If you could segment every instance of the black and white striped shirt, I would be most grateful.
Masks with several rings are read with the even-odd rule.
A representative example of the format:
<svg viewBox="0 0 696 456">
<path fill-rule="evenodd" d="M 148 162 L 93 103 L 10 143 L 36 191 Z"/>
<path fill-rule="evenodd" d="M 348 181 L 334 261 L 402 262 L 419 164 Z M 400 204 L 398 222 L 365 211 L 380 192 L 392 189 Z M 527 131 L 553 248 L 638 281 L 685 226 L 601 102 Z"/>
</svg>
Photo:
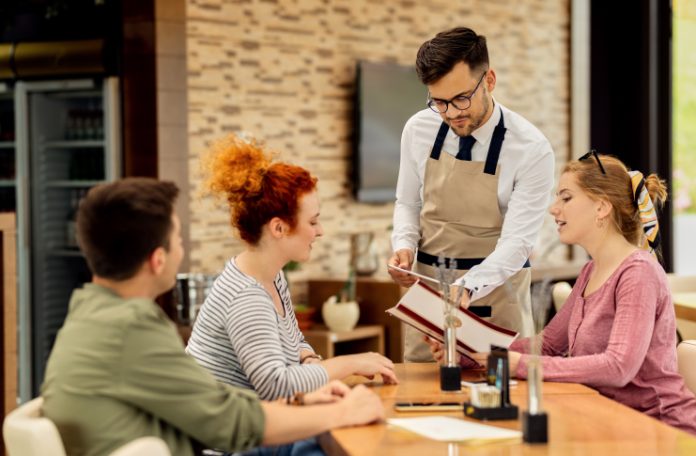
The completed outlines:
<svg viewBox="0 0 696 456">
<path fill-rule="evenodd" d="M 310 392 L 329 382 L 327 371 L 319 364 L 300 364 L 300 349 L 313 350 L 305 341 L 297 325 L 286 280 L 281 272 L 275 277 L 275 285 L 280 295 L 285 312 L 285 317 L 278 315 L 271 297 L 259 282 L 239 270 L 233 258 L 214 283 L 212 289 L 198 313 L 186 351 L 219 380 L 225 383 L 257 391 L 261 399 L 270 400 L 289 396 L 297 392 Z"/>
</svg>

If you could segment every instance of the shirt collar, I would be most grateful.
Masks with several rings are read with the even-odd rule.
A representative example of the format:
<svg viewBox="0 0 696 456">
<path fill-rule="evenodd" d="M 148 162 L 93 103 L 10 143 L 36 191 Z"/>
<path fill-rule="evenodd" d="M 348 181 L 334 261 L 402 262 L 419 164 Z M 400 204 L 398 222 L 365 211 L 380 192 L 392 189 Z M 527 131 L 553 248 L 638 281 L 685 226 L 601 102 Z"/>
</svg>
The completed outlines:
<svg viewBox="0 0 696 456">
<path fill-rule="evenodd" d="M 501 106 L 492 98 L 494 105 L 492 114 L 486 122 L 472 133 L 477 142 L 485 146 L 489 144 L 496 126 L 497 126 L 501 116 Z M 449 134 L 456 136 L 456 133 L 450 128 Z"/>
</svg>

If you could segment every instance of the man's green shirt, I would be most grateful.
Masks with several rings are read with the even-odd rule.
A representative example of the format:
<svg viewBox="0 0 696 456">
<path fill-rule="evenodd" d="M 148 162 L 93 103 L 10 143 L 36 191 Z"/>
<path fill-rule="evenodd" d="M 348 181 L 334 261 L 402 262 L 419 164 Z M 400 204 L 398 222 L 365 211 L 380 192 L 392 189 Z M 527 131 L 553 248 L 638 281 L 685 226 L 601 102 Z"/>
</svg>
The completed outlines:
<svg viewBox="0 0 696 456">
<path fill-rule="evenodd" d="M 260 445 L 263 436 L 264 418 L 260 403 L 255 393 L 219 383 L 184 352 L 182 343 L 174 326 L 159 307 L 149 299 L 123 299 L 109 289 L 90 283 L 73 293 L 67 318 L 58 335 L 48 362 L 45 379 L 41 393 L 44 398 L 43 414 L 56 423 L 69 455 L 99 456 L 106 455 L 132 440 L 144 436 L 158 436 L 166 442 L 174 456 L 193 454 L 191 439 L 207 447 L 239 451 Z"/>
</svg>

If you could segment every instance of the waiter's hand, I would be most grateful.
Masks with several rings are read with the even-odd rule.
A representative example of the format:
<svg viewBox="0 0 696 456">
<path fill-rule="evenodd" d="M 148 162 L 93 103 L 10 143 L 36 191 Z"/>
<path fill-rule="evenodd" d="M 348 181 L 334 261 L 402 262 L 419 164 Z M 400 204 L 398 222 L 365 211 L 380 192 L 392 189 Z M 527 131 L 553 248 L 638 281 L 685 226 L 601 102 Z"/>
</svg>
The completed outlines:
<svg viewBox="0 0 696 456">
<path fill-rule="evenodd" d="M 469 290 L 463 287 L 455 285 L 450 286 L 450 293 L 451 299 L 456 299 L 459 293 L 461 293 L 461 297 L 459 301 L 459 305 L 464 308 L 468 308 L 470 304 Z"/>
<path fill-rule="evenodd" d="M 414 258 L 414 252 L 409 249 L 400 249 L 395 252 L 389 260 L 389 264 L 396 266 L 402 269 L 411 270 Z M 409 274 L 395 270 L 388 267 L 388 271 L 393 280 L 398 284 L 404 287 L 409 287 L 417 281 L 417 278 Z"/>
</svg>

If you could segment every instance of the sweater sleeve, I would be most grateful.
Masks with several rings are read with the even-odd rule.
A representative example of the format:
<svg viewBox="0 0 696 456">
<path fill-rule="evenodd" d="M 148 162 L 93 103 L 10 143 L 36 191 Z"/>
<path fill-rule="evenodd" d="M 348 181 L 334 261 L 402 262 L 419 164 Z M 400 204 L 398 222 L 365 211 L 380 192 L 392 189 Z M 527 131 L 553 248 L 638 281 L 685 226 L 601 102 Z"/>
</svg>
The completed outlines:
<svg viewBox="0 0 696 456">
<path fill-rule="evenodd" d="M 273 303 L 267 293 L 259 287 L 248 287 L 236 295 L 234 306 L 230 306 L 226 317 L 225 328 L 231 344 L 238 358 L 242 368 L 260 397 L 268 401 L 290 396 L 297 392 L 310 392 L 329 382 L 327 371 L 320 364 L 307 364 L 303 365 L 288 363 L 282 344 L 279 332 L 277 315 Z"/>
<path fill-rule="evenodd" d="M 542 341 L 541 354 L 549 356 L 563 356 L 568 353 L 568 329 L 570 317 L 578 295 L 581 291 L 576 287 L 574 287 L 565 304 L 544 329 L 542 333 Z M 531 350 L 530 346 L 531 338 L 517 339 L 510 345 L 509 350 L 529 354 Z"/>
<path fill-rule="evenodd" d="M 145 316 L 130 326 L 125 333 L 123 355 L 113 393 L 119 399 L 130 403 L 177 428 L 183 433 L 207 446 L 232 451 L 243 451 L 260 445 L 264 434 L 265 418 L 259 399 L 253 392 L 218 383 L 214 377 L 184 353 L 180 338 L 173 327 L 164 317 Z"/>
<path fill-rule="evenodd" d="M 615 314 L 607 347 L 602 353 L 574 357 L 542 356 L 544 380 L 553 381 L 580 382 L 595 387 L 607 386 L 612 387 L 622 387 L 635 377 L 645 358 L 653 332 L 655 315 L 660 285 L 652 270 L 644 262 L 636 262 L 626 267 L 621 273 L 613 293 L 607 292 L 600 298 L 606 301 L 594 305 L 610 305 L 615 307 Z M 516 373 L 518 377 L 525 378 L 527 373 L 528 355 L 522 355 Z"/>
</svg>

